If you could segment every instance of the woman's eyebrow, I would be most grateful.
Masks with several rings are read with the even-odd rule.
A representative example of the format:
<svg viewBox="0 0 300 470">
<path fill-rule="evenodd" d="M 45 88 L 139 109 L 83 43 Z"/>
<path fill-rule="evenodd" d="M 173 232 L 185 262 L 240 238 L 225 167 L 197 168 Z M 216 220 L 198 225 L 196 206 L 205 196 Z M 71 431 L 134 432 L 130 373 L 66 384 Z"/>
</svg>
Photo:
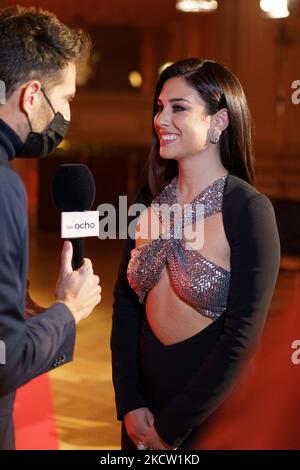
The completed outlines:
<svg viewBox="0 0 300 470">
<path fill-rule="evenodd" d="M 191 104 L 191 103 L 188 99 L 182 98 L 173 98 L 169 100 L 170 103 L 180 101 L 184 101 Z M 158 101 L 158 103 L 162 103 L 161 99 L 158 99 L 157 103 Z"/>
</svg>

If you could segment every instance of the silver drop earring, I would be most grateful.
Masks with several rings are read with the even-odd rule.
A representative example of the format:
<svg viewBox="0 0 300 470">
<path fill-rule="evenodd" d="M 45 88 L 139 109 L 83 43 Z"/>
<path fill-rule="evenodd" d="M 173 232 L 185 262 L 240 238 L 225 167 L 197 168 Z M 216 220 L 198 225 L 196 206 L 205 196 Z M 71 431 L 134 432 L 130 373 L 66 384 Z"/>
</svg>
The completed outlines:
<svg viewBox="0 0 300 470">
<path fill-rule="evenodd" d="M 217 128 L 215 127 L 209 130 L 209 139 L 212 144 L 217 144 L 219 142 L 221 134 L 221 131 Z"/>
</svg>

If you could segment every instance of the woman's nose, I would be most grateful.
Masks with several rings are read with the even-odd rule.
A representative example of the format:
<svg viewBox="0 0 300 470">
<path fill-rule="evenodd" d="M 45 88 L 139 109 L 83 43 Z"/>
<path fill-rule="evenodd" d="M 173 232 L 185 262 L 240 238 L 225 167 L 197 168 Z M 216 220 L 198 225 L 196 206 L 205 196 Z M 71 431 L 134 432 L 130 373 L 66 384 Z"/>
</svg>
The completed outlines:
<svg viewBox="0 0 300 470">
<path fill-rule="evenodd" d="M 162 111 L 157 115 L 156 120 L 156 122 L 157 126 L 161 127 L 165 127 L 169 125 L 170 121 L 170 117 L 169 115 L 166 111 Z"/>
</svg>

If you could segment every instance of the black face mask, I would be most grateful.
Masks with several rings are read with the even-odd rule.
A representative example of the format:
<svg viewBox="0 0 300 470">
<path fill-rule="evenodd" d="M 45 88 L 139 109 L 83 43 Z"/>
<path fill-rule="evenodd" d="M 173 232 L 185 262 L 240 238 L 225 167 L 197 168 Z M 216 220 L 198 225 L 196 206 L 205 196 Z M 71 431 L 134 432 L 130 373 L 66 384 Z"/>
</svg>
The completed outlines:
<svg viewBox="0 0 300 470">
<path fill-rule="evenodd" d="M 29 118 L 27 117 L 31 131 L 28 135 L 24 144 L 19 152 L 18 151 L 17 157 L 33 158 L 36 157 L 45 157 L 55 150 L 64 138 L 68 129 L 70 122 L 66 120 L 60 112 L 55 112 L 53 107 L 44 90 L 41 89 L 46 99 L 54 114 L 54 117 L 43 133 L 33 132 Z"/>
</svg>

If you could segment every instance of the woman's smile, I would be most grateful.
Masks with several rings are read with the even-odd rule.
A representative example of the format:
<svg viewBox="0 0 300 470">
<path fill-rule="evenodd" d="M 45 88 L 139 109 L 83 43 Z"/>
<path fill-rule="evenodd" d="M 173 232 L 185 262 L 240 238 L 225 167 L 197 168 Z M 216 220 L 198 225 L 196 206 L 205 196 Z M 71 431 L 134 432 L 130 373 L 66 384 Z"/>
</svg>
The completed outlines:
<svg viewBox="0 0 300 470">
<path fill-rule="evenodd" d="M 177 141 L 178 135 L 174 133 L 163 132 L 159 132 L 160 145 L 162 146 L 169 145 Z"/>
</svg>

